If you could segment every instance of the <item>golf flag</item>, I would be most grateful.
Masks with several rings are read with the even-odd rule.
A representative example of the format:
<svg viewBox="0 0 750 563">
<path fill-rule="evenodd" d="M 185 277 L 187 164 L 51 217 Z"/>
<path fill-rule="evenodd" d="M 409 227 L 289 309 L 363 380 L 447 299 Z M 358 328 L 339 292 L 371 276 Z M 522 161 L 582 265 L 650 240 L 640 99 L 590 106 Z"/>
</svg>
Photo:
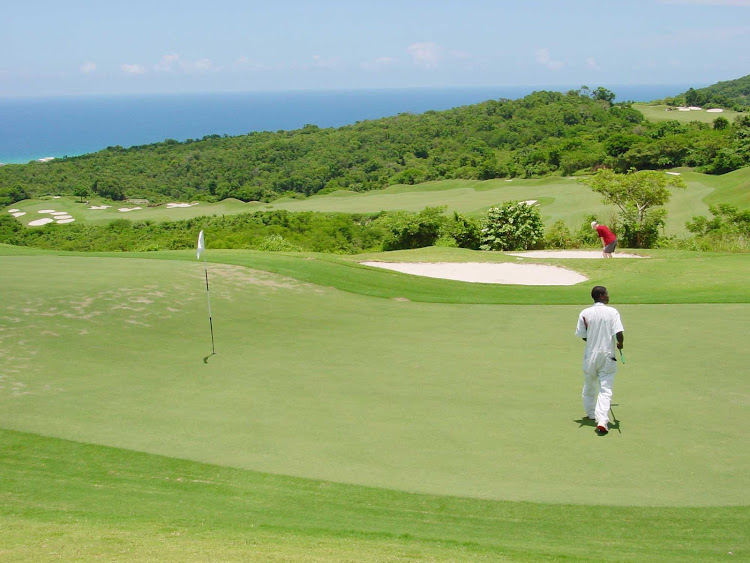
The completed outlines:
<svg viewBox="0 0 750 563">
<path fill-rule="evenodd" d="M 212 355 L 215 354 L 214 338 L 211 308 L 209 284 L 206 260 L 204 256 L 204 265 L 206 288 L 208 307 L 209 322 L 211 334 L 212 348 Z M 199 234 L 197 246 L 197 259 L 200 259 L 202 254 L 205 252 L 205 242 L 203 229 Z"/>
<path fill-rule="evenodd" d="M 200 259 L 202 254 L 205 250 L 205 246 L 204 233 L 202 229 L 199 234 L 197 246 L 197 259 Z"/>
</svg>

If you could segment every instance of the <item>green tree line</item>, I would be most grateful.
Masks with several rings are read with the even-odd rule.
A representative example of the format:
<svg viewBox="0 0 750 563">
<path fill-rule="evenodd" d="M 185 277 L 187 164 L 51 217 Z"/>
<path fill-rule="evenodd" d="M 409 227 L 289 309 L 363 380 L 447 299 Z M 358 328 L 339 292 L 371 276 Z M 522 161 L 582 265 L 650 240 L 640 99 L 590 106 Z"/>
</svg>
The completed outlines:
<svg viewBox="0 0 750 563">
<path fill-rule="evenodd" d="M 603 88 L 591 90 L 585 87 L 567 93 L 539 91 L 517 100 L 494 100 L 444 111 L 429 111 L 419 115 L 407 114 L 356 123 L 345 127 L 321 129 L 311 124 L 295 131 L 257 132 L 236 137 L 210 135 L 198 140 L 170 141 L 127 148 L 117 146 L 84 156 L 0 167 L 0 196 L 7 200 L 21 193 L 31 197 L 49 194 L 85 196 L 89 194 L 119 200 L 129 197 L 147 198 L 153 201 L 186 200 L 215 201 L 231 197 L 247 201 L 270 201 L 283 195 L 300 197 L 342 189 L 365 192 L 398 183 L 414 184 L 432 180 L 519 177 L 527 178 L 558 174 L 566 175 L 608 167 L 620 172 L 691 165 L 709 173 L 721 173 L 750 164 L 750 117 L 743 116 L 735 122 L 716 127 L 695 122 L 687 124 L 670 121 L 657 124 L 645 121 L 641 113 L 626 104 L 613 104 L 614 94 Z"/>
<path fill-rule="evenodd" d="M 685 92 L 665 101 L 672 105 L 679 105 L 728 108 L 737 111 L 747 111 L 750 106 L 750 75 L 733 80 L 722 81 L 708 87 L 696 89 L 690 88 Z"/>
</svg>

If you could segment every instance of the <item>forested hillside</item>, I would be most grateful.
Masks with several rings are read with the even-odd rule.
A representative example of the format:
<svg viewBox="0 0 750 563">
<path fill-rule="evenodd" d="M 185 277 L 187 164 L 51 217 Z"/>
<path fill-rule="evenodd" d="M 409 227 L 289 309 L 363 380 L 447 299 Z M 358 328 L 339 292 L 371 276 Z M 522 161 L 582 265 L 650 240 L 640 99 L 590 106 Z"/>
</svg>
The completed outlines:
<svg viewBox="0 0 750 563">
<path fill-rule="evenodd" d="M 642 114 L 626 104 L 611 104 L 615 94 L 603 88 L 583 89 L 566 93 L 541 91 L 517 100 L 494 100 L 441 112 L 431 111 L 418 115 L 406 114 L 329 129 L 307 126 L 296 131 L 260 132 L 234 137 L 207 136 L 200 140 L 173 141 L 127 148 L 111 147 L 97 153 L 52 161 L 0 167 L 0 205 L 43 194 L 96 195 L 109 198 L 144 197 L 153 201 L 242 199 L 270 201 L 282 194 L 302 197 L 326 190 L 347 189 L 357 191 L 375 190 L 396 183 L 414 184 L 430 180 L 517 177 L 529 178 L 554 174 L 568 175 L 607 166 L 619 171 L 693 166 L 710 173 L 723 173 L 750 164 L 750 118 L 713 124 L 663 122 L 656 124 L 644 121 Z"/>
<path fill-rule="evenodd" d="M 688 105 L 729 108 L 739 111 L 746 111 L 750 106 L 750 74 L 741 78 L 733 80 L 719 82 L 705 88 L 695 89 L 691 88 L 686 92 L 675 97 L 673 102 L 678 105 Z"/>
</svg>

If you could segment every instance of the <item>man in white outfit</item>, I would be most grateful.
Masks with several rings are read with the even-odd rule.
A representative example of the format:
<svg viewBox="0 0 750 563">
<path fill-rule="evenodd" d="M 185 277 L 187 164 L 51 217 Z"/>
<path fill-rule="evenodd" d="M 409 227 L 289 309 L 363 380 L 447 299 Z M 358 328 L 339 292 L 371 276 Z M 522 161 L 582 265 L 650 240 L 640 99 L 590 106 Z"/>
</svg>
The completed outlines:
<svg viewBox="0 0 750 563">
<path fill-rule="evenodd" d="M 614 376 L 617 370 L 617 364 L 615 346 L 621 350 L 624 342 L 624 330 L 619 313 L 615 308 L 608 306 L 609 296 L 605 287 L 596 285 L 590 292 L 595 304 L 579 313 L 575 335 L 586 341 L 583 360 L 584 383 L 582 395 L 584 408 L 588 418 L 596 420 L 596 430 L 599 435 L 607 434 Z"/>
</svg>

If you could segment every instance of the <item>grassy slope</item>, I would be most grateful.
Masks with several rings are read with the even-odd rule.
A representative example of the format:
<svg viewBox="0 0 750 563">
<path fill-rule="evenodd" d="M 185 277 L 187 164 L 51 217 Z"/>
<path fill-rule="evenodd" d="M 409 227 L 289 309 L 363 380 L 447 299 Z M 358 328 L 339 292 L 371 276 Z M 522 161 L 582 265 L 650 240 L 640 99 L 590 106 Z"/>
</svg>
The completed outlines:
<svg viewBox="0 0 750 563">
<path fill-rule="evenodd" d="M 19 220 L 25 224 L 34 219 L 48 216 L 39 214 L 38 210 L 51 209 L 69 212 L 76 220 L 100 224 L 116 219 L 145 219 L 157 221 L 184 219 L 205 215 L 230 215 L 260 210 L 281 209 L 291 211 L 333 211 L 355 213 L 374 213 L 384 210 L 402 210 L 419 211 L 428 206 L 445 205 L 449 212 L 457 211 L 471 216 L 481 216 L 490 206 L 511 200 L 537 200 L 546 226 L 563 219 L 572 229 L 578 228 L 588 214 L 596 214 L 603 223 L 610 220 L 614 208 L 603 204 L 598 196 L 573 179 L 555 177 L 532 180 L 491 180 L 487 181 L 455 180 L 427 183 L 415 186 L 392 186 L 383 190 L 364 193 L 340 192 L 298 200 L 280 200 L 271 204 L 252 203 L 246 204 L 232 199 L 215 204 L 201 203 L 194 207 L 167 209 L 163 206 L 124 213 L 117 211 L 119 204 L 107 210 L 91 210 L 74 198 L 32 200 L 16 203 L 12 208 L 27 212 Z M 680 169 L 688 184 L 687 190 L 677 190 L 668 206 L 667 234 L 686 235 L 684 223 L 696 215 L 708 215 L 708 203 L 732 203 L 742 208 L 750 207 L 750 191 L 748 187 L 749 168 L 721 176 L 712 176 Z"/>
<path fill-rule="evenodd" d="M 628 331 L 628 361 L 615 389 L 620 430 L 600 441 L 576 421 L 579 348 L 568 335 L 580 304 L 582 288 L 517 288 L 447 282 L 355 267 L 342 258 L 210 251 L 211 259 L 248 265 L 347 290 L 343 294 L 254 273 L 248 276 L 210 264 L 219 355 L 202 362 L 208 344 L 200 265 L 158 259 L 191 259 L 193 252 L 149 254 L 150 262 L 64 255 L 2 246 L 0 282 L 4 286 L 0 426 L 218 463 L 219 467 L 2 431 L 0 466 L 0 552 L 5 560 L 76 558 L 187 560 L 225 559 L 294 560 L 700 560 L 747 555 L 748 508 L 651 508 L 603 504 L 747 504 L 743 429 L 734 423 L 747 393 L 739 340 L 747 331 L 748 305 L 620 305 Z M 553 262 L 585 270 L 595 283 L 607 283 L 618 303 L 747 302 L 747 256 L 657 252 L 651 260 Z M 379 255 L 415 261 L 498 259 L 500 255 L 442 249 Z M 281 477 L 232 468 L 227 465 L 440 494 L 433 496 Z M 581 459 L 606 459 L 605 488 L 581 479 Z M 442 494 L 550 500 L 535 504 L 453 497 Z M 520 307 L 433 305 L 429 301 L 528 304 Z M 356 294 L 409 298 L 420 303 L 374 300 Z M 534 303 L 577 303 L 571 307 L 537 307 Z M 541 341 L 544 353 L 522 352 Z M 706 375 L 721 373 L 721 385 Z M 539 386 L 548 392 L 534 400 Z"/>
<path fill-rule="evenodd" d="M 627 376 L 620 381 L 622 431 L 605 442 L 592 440 L 592 429 L 578 422 L 580 344 L 571 334 L 577 313 L 587 301 L 588 285 L 579 288 L 577 305 L 472 305 L 407 302 L 363 296 L 318 285 L 310 285 L 257 271 L 211 264 L 213 311 L 219 354 L 203 363 L 209 347 L 201 264 L 195 262 L 44 255 L 2 257 L 4 342 L 0 426 L 244 468 L 407 490 L 500 499 L 617 504 L 730 504 L 747 502 L 740 485 L 747 458 L 734 444 L 743 437 L 735 409 L 716 409 L 742 396 L 744 359 L 735 351 L 747 328 L 748 298 L 736 305 L 620 305 L 629 332 Z M 622 471 L 606 492 L 580 478 L 580 458 L 601 455 Z M 424 301 L 432 294 L 447 297 L 475 286 L 404 276 Z M 366 280 L 390 279 L 387 273 L 330 263 L 330 269 L 366 272 L 358 287 L 367 290 Z M 614 300 L 632 301 L 637 287 L 626 283 L 610 285 Z M 725 265 L 723 275 L 742 270 L 747 261 Z M 647 287 L 667 275 L 641 274 Z M 721 286 L 702 290 L 711 300 L 724 291 Z M 296 268 L 316 268 L 318 260 L 301 260 Z M 705 374 L 720 370 L 722 386 Z M 517 288 L 493 287 L 498 294 Z M 658 293 L 668 303 L 670 291 Z"/>
<path fill-rule="evenodd" d="M 655 508 L 554 505 L 475 500 L 444 496 L 421 495 L 270 475 L 7 431 L 0 431 L 3 454 L 0 458 L 0 527 L 0 552 L 4 561 L 59 560 L 137 560 L 190 561 L 195 560 L 336 561 L 547 561 L 568 559 L 578 561 L 706 561 L 724 559 L 732 552 L 737 559 L 748 556 L 745 508 Z"/>
</svg>

